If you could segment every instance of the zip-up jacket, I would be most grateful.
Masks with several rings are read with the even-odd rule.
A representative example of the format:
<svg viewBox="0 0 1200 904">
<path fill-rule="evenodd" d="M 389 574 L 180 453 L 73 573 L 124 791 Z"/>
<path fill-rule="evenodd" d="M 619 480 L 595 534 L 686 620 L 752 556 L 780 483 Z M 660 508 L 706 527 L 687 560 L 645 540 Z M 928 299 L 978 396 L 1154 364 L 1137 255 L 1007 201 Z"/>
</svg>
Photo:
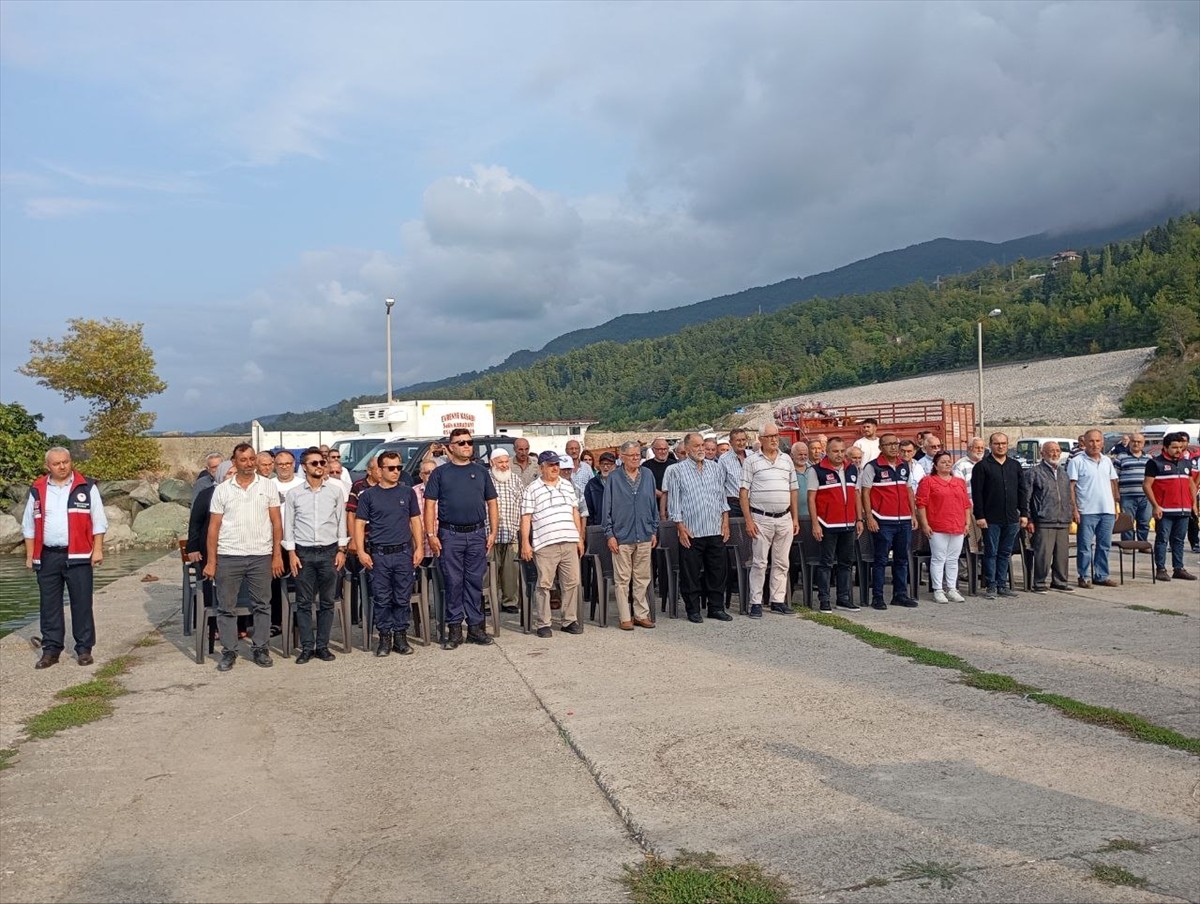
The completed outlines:
<svg viewBox="0 0 1200 904">
<path fill-rule="evenodd" d="M 1069 478 L 1064 467 L 1049 465 L 1045 460 L 1041 460 L 1030 471 L 1023 488 L 1025 495 L 1025 508 L 1035 525 L 1056 528 L 1068 527 L 1072 522 L 1072 509 Z"/>
<path fill-rule="evenodd" d="M 89 561 L 93 550 L 93 539 L 91 506 L 93 481 L 74 470 L 67 504 L 68 550 L 68 561 L 79 562 Z M 44 506 L 49 475 L 42 475 L 32 485 L 30 493 L 33 504 L 34 532 L 33 543 L 33 563 L 40 566 L 44 541 L 45 517 Z"/>
<path fill-rule="evenodd" d="M 986 519 L 990 524 L 1012 524 L 1029 515 L 1025 504 L 1029 493 L 1022 493 L 1022 486 L 1029 480 L 1018 460 L 1008 455 L 1002 465 L 989 453 L 973 468 L 971 477 L 973 512 L 975 519 Z"/>
<path fill-rule="evenodd" d="M 855 495 L 857 491 L 858 471 L 854 464 L 845 464 L 844 469 L 838 470 L 826 456 L 814 468 L 818 485 L 816 492 L 814 516 L 823 529 L 838 531 L 855 529 L 856 519 Z"/>
</svg>

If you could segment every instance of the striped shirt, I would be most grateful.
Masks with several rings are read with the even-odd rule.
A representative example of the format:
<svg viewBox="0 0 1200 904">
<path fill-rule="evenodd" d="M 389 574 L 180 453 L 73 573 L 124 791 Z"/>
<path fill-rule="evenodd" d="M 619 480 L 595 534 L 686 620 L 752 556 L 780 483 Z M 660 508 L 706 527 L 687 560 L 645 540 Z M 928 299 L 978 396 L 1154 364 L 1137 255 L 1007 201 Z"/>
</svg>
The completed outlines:
<svg viewBox="0 0 1200 904">
<path fill-rule="evenodd" d="M 315 491 L 306 480 L 285 495 L 283 506 L 283 548 L 290 551 L 299 546 L 328 546 L 335 543 L 343 548 L 349 543 L 346 527 L 346 500 L 340 482 L 330 481 L 321 483 Z"/>
<path fill-rule="evenodd" d="M 528 515 L 531 519 L 531 543 L 535 551 L 552 544 L 563 543 L 579 543 L 580 535 L 576 525 L 576 516 L 578 509 L 578 499 L 576 490 L 569 480 L 559 479 L 552 486 L 540 478 L 525 488 L 522 498 L 521 511 L 522 518 Z"/>
<path fill-rule="evenodd" d="M 279 497 L 274 482 L 255 473 L 253 480 L 246 488 L 242 488 L 235 477 L 221 482 L 214 491 L 209 513 L 222 515 L 217 547 L 218 556 L 265 556 L 273 554 L 273 533 L 269 509 L 279 509 Z"/>
<path fill-rule="evenodd" d="M 1144 452 L 1137 456 L 1129 453 L 1118 455 L 1115 460 L 1119 483 L 1119 495 L 1124 496 L 1133 496 L 1140 497 L 1144 495 L 1143 482 L 1146 475 L 1146 464 L 1151 458 Z"/>
<path fill-rule="evenodd" d="M 678 463 L 667 470 L 664 479 L 664 490 L 667 494 L 669 520 L 683 524 L 692 535 L 698 537 L 720 535 L 724 516 L 729 510 L 726 498 L 726 470 L 717 462 L 694 462 L 689 459 Z"/>
<path fill-rule="evenodd" d="M 798 489 L 795 468 L 789 456 L 778 453 L 773 462 L 762 454 L 747 459 L 743 467 L 740 489 L 748 489 L 749 506 L 773 514 L 790 511 L 793 495 Z"/>
<path fill-rule="evenodd" d="M 723 472 L 724 493 L 727 497 L 734 498 L 738 497 L 742 483 L 743 466 L 756 454 L 748 450 L 745 453 L 745 460 L 739 458 L 735 450 L 731 449 L 716 459 Z"/>
<path fill-rule="evenodd" d="M 496 487 L 499 521 L 496 543 L 515 543 L 519 538 L 519 527 L 523 494 L 526 487 L 525 480 L 514 470 L 510 470 L 508 481 L 503 481 L 497 478 L 497 472 L 493 471 L 492 477 Z"/>
</svg>

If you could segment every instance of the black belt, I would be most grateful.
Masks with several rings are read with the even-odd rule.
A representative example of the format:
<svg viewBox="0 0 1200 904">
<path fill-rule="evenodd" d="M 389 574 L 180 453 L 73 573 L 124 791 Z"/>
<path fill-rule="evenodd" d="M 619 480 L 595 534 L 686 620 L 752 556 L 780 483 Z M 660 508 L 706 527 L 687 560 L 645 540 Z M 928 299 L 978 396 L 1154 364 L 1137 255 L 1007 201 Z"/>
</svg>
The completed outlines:
<svg viewBox="0 0 1200 904">
<path fill-rule="evenodd" d="M 43 552 L 68 552 L 70 547 L 64 546 L 45 546 L 41 547 Z"/>
<path fill-rule="evenodd" d="M 297 544 L 295 548 L 298 553 L 301 550 L 313 552 L 326 552 L 332 549 L 336 549 L 338 545 L 337 543 L 334 543 L 321 546 L 309 546 Z"/>
<path fill-rule="evenodd" d="M 458 533 L 467 533 L 474 532 L 481 529 L 485 526 L 485 522 L 479 522 L 474 524 L 459 524 L 441 523 L 439 526 L 451 532 Z"/>
<path fill-rule="evenodd" d="M 411 549 L 411 543 L 402 543 L 404 544 L 384 545 L 370 545 L 368 551 L 372 554 L 393 554 L 407 551 Z"/>
<path fill-rule="evenodd" d="M 752 513 L 764 516 L 776 518 L 782 517 L 790 514 L 790 510 L 786 510 L 779 513 L 769 512 L 752 507 L 749 508 Z"/>
</svg>

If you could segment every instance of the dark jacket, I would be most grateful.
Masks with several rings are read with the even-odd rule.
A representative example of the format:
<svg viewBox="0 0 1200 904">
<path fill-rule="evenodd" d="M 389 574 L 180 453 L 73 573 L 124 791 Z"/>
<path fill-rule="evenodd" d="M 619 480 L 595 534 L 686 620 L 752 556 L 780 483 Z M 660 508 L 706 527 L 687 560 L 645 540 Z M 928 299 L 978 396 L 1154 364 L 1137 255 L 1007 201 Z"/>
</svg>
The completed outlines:
<svg viewBox="0 0 1200 904">
<path fill-rule="evenodd" d="M 1035 525 L 1058 528 L 1069 527 L 1072 521 L 1072 510 L 1069 478 L 1064 467 L 1050 465 L 1045 460 L 1041 460 L 1028 471 L 1023 490 L 1025 496 L 1024 509 Z"/>
<path fill-rule="evenodd" d="M 989 524 L 1018 524 L 1020 517 L 1028 517 L 1027 503 L 1029 496 L 1028 490 L 1024 488 L 1028 478 L 1019 462 L 1010 454 L 1001 465 L 989 452 L 972 470 L 971 481 L 974 518 L 987 520 Z"/>
<path fill-rule="evenodd" d="M 207 555 L 207 539 L 211 500 L 216 488 L 213 483 L 200 491 L 193 501 L 189 515 L 187 553 L 197 552 L 201 553 L 201 564 L 205 562 Z"/>
<path fill-rule="evenodd" d="M 585 504 L 589 513 L 588 520 L 589 525 L 602 525 L 601 513 L 604 494 L 605 482 L 598 474 L 591 478 L 585 486 L 584 493 Z"/>
</svg>

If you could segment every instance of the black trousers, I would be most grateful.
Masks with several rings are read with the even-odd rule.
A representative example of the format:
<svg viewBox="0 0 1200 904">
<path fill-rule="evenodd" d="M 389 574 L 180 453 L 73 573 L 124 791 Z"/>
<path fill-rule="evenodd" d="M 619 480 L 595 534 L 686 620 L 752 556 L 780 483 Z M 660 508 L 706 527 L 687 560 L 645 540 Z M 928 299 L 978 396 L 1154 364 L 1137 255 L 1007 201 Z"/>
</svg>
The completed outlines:
<svg viewBox="0 0 1200 904">
<path fill-rule="evenodd" d="M 850 602 L 857 536 L 855 530 L 836 530 L 824 529 L 821 543 L 821 555 L 819 564 L 816 569 L 818 596 L 819 602 L 823 604 L 830 602 L 830 587 L 832 574 L 836 567 L 836 602 Z"/>
<path fill-rule="evenodd" d="M 93 609 L 93 569 L 90 561 L 69 564 L 67 551 L 44 548 L 37 571 L 40 602 L 40 621 L 43 651 L 52 654 L 61 652 L 65 646 L 64 586 L 69 598 L 75 650 L 77 654 L 91 651 L 95 643 L 95 627 Z"/>
<path fill-rule="evenodd" d="M 335 595 L 337 572 L 334 566 L 337 548 L 336 544 L 321 548 L 296 546 L 296 553 L 302 565 L 295 578 L 296 588 L 296 622 L 302 650 L 327 649 L 334 617 Z M 319 604 L 314 635 L 312 610 L 314 602 Z"/>
<path fill-rule="evenodd" d="M 709 614 L 723 611 L 727 563 L 727 555 L 724 542 L 720 535 L 700 537 L 691 537 L 689 548 L 679 547 L 680 589 L 688 614 L 699 614 L 706 601 Z"/>
</svg>

